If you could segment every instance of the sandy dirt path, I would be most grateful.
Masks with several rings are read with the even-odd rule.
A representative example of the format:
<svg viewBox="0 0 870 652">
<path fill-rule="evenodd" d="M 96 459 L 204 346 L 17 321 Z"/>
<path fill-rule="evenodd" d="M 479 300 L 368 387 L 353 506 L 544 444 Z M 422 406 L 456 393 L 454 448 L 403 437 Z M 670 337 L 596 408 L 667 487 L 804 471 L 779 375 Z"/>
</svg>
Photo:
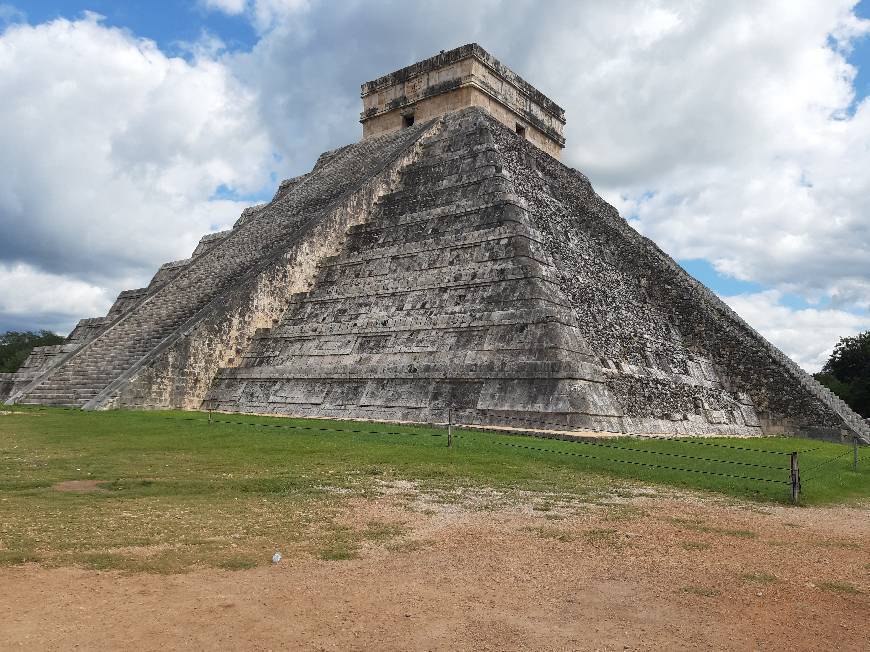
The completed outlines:
<svg viewBox="0 0 870 652">
<path fill-rule="evenodd" d="M 757 507 L 695 498 L 632 498 L 624 505 L 574 508 L 568 503 L 541 513 L 525 505 L 482 511 L 469 506 L 409 504 L 387 494 L 372 501 L 350 501 L 341 519 L 350 526 L 378 520 L 404 523 L 405 534 L 389 543 L 367 543 L 356 560 L 325 561 L 306 554 L 290 555 L 278 565 L 239 571 L 200 570 L 178 575 L 129 574 L 27 565 L 0 569 L 0 648 L 67 649 L 558 650 L 639 650 L 712 649 L 867 650 L 870 643 L 870 509 Z"/>
</svg>

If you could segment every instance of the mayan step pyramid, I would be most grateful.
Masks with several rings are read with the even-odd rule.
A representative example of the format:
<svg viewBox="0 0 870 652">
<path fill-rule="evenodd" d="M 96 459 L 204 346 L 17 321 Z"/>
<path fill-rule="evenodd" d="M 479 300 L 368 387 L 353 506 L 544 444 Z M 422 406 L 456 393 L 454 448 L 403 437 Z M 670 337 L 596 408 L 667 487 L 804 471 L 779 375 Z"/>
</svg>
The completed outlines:
<svg viewBox="0 0 870 652">
<path fill-rule="evenodd" d="M 541 430 L 641 433 L 754 435 L 776 433 L 870 441 L 867 423 L 758 334 L 718 298 L 634 229 L 595 193 L 585 175 L 560 163 L 564 111 L 478 46 L 468 44 L 363 85 L 363 141 L 323 154 L 311 172 L 282 183 L 272 201 L 246 210 L 231 230 L 205 236 L 189 259 L 163 265 L 147 288 L 123 292 L 106 317 L 81 321 L 64 345 L 40 353 L 16 379 L 8 402 L 106 408 L 181 408 L 264 414 L 442 423 L 449 411 L 461 423 Z"/>
</svg>

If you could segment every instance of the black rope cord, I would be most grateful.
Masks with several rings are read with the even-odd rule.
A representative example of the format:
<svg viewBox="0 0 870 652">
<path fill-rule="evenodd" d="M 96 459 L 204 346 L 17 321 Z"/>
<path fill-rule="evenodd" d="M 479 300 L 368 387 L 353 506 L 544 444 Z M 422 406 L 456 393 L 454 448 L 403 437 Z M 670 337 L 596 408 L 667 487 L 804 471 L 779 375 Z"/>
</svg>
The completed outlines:
<svg viewBox="0 0 870 652">
<path fill-rule="evenodd" d="M 790 455 L 792 452 L 782 451 L 773 451 L 769 450 L 735 446 L 724 444 L 719 444 L 711 442 L 705 442 L 693 440 L 652 435 L 627 435 L 627 437 L 642 439 L 650 439 L 672 441 L 676 441 L 682 443 L 697 445 L 702 445 L 750 452 L 780 455 Z M 818 450 L 822 447 L 815 447 L 817 448 L 797 450 L 797 452 L 804 454 Z"/>
<path fill-rule="evenodd" d="M 403 435 L 426 436 L 425 433 L 402 431 L 377 431 L 353 429 L 347 429 L 307 426 L 295 426 L 279 424 L 256 423 L 213 419 L 210 423 L 216 423 L 256 427 L 325 432 L 339 432 L 359 434 Z M 677 458 L 729 464 L 775 470 L 790 470 L 786 467 L 779 467 L 738 461 L 699 457 L 689 455 L 624 447 L 592 442 L 566 440 L 570 443 L 590 445 L 615 450 L 660 455 Z M 184 420 L 197 421 L 206 421 L 206 419 L 185 417 Z M 430 436 L 441 437 L 443 433 L 429 433 Z M 165 417 L 172 420 L 172 417 Z"/>
<path fill-rule="evenodd" d="M 789 467 L 781 467 L 730 460 L 725 460 L 658 451 L 631 448 L 600 443 L 576 440 L 563 440 L 573 444 L 582 444 L 615 450 L 622 450 L 630 452 L 659 455 L 678 458 L 718 463 L 732 464 L 742 466 L 782 471 L 787 471 Z M 406 431 L 377 431 L 353 429 L 347 429 L 305 426 L 291 426 L 278 424 L 255 423 L 235 421 L 212 419 L 211 423 L 217 423 L 258 427 L 325 432 L 347 432 L 357 434 L 375 434 L 427 436 L 423 433 Z M 206 421 L 206 419 L 185 417 L 184 420 L 191 420 Z M 442 433 L 430 433 L 430 436 L 443 436 Z M 501 445 L 504 442 L 493 442 Z"/>
<path fill-rule="evenodd" d="M 357 434 L 374 434 L 427 436 L 423 433 L 409 431 L 380 431 L 318 427 L 310 426 L 292 426 L 280 424 L 256 423 L 213 419 L 209 422 L 236 425 L 293 430 L 328 432 L 347 432 Z M 775 470 L 788 470 L 788 468 L 730 460 L 725 460 L 672 453 L 631 448 L 573 439 L 558 439 L 573 444 L 582 444 L 632 452 L 655 454 L 672 457 L 730 464 Z M 790 452 L 772 451 L 674 438 L 653 436 L 638 436 L 631 438 L 644 439 L 653 439 L 680 443 L 705 445 L 734 450 L 782 455 L 790 455 Z M 208 419 L 192 417 L 181 417 L 182 420 L 193 421 L 208 421 Z M 545 436 L 525 435 L 540 439 L 551 439 Z M 485 430 L 476 427 L 479 431 L 489 433 L 501 431 Z M 442 433 L 429 433 L 430 436 L 443 436 Z M 175 417 L 163 417 L 172 420 L 179 420 Z M 465 428 L 457 423 L 456 428 Z"/>
<path fill-rule="evenodd" d="M 593 446 L 615 450 L 621 450 L 638 453 L 659 455 L 678 458 L 737 465 L 758 468 L 780 471 L 789 471 L 790 467 L 773 466 L 733 460 L 726 460 L 714 458 L 708 458 L 676 453 L 661 451 L 641 449 L 619 446 L 602 443 L 586 441 L 569 441 L 570 444 L 576 444 Z M 496 442 L 495 443 L 501 444 L 504 442 Z"/>
<path fill-rule="evenodd" d="M 234 425 L 291 430 L 329 432 L 342 432 L 358 434 L 410 435 L 419 436 L 434 436 L 439 437 L 444 435 L 441 433 L 423 433 L 407 431 L 378 431 L 359 429 L 346 429 L 310 426 L 301 426 L 277 424 L 244 422 L 215 419 L 211 419 L 184 417 L 183 420 L 198 421 Z M 173 417 L 164 417 L 170 420 L 179 420 Z"/>
<path fill-rule="evenodd" d="M 613 434 L 633 439 L 649 439 L 683 443 L 693 445 L 706 446 L 757 453 L 762 453 L 780 455 L 790 455 L 790 452 L 776 451 L 738 446 L 674 437 L 651 435 L 634 435 L 626 433 L 614 433 Z M 309 429 L 325 431 L 323 428 L 295 427 L 267 424 L 256 424 L 212 419 L 212 422 L 219 423 L 304 430 Z M 82 412 L 81 408 L 65 406 L 48 406 L 22 404 L 18 406 L 38 410 L 57 409 L 78 412 Z M 552 422 L 536 422 L 515 417 L 499 416 L 500 419 L 515 421 L 528 424 L 551 425 L 570 429 L 569 425 Z M 493 433 L 493 429 L 487 430 L 487 425 L 477 424 L 464 425 L 460 424 L 453 424 L 457 428 L 479 430 Z M 162 417 L 171 420 L 197 421 L 206 419 L 193 417 Z M 415 433 L 372 431 L 358 431 L 370 434 L 421 434 Z M 806 454 L 822 449 L 820 446 L 809 449 L 798 449 L 797 453 Z M 554 439 L 543 435 L 529 433 L 518 436 L 528 436 L 543 439 Z M 358 432 L 353 430 L 330 429 L 335 432 Z M 592 429 L 588 432 L 612 432 Z M 566 439 L 562 441 L 577 441 Z"/>
<path fill-rule="evenodd" d="M 491 442 L 499 445 L 541 452 L 578 457 L 606 462 L 613 462 L 637 466 L 724 477 L 780 484 L 789 484 L 791 480 L 776 480 L 694 469 L 690 469 L 611 458 L 605 458 L 576 452 L 547 449 L 505 442 Z M 382 431 L 259 423 L 197 417 L 177 417 L 167 416 L 163 419 L 175 421 L 203 421 L 222 424 L 290 430 L 326 432 L 344 432 L 356 434 L 401 435 L 426 436 L 427 433 L 408 431 Z M 607 449 L 666 456 L 670 457 L 775 470 L 790 470 L 786 468 L 731 460 L 725 460 L 658 451 L 638 449 L 573 439 L 559 439 L 574 444 L 583 444 Z M 671 437 L 650 435 L 625 435 L 637 439 L 651 439 L 759 453 L 790 455 L 790 452 L 766 450 Z M 852 451 L 848 450 L 841 454 L 806 469 L 805 473 L 815 470 L 849 455 Z M 455 423 L 457 428 L 467 428 L 491 434 L 494 430 L 486 430 L 484 426 L 463 426 Z M 804 454 L 822 449 L 819 447 L 797 451 Z M 524 435 L 540 439 L 554 439 L 543 435 Z M 47 410 L 46 406 L 25 406 L 30 409 Z M 79 412 L 81 408 L 61 407 L 60 409 Z M 428 433 L 429 436 L 441 437 L 443 433 Z M 520 420 L 515 418 L 505 417 L 512 420 Z M 456 433 L 457 438 L 464 437 Z M 808 480 L 813 478 L 803 477 Z"/>
<path fill-rule="evenodd" d="M 655 468 L 708 475 L 765 482 L 777 484 L 790 484 L 790 480 L 775 480 L 771 479 L 722 473 L 704 470 L 680 468 L 632 461 L 597 457 L 576 452 L 566 451 L 558 451 L 514 444 L 503 442 L 496 442 L 497 444 L 507 446 L 537 451 L 591 459 L 608 462 L 615 462 L 651 468 Z"/>
<path fill-rule="evenodd" d="M 652 439 L 681 442 L 696 445 L 726 448 L 751 452 L 755 452 L 784 455 L 789 455 L 789 452 L 777 451 L 728 445 L 682 438 L 659 435 L 640 435 L 595 429 L 584 429 L 579 430 L 586 432 L 603 432 L 636 439 Z M 547 425 L 556 426 L 563 431 L 572 431 L 572 426 L 562 423 L 538 421 L 497 415 L 497 419 L 520 422 L 530 427 L 537 425 Z M 465 427 L 475 429 L 486 429 L 486 424 L 471 424 Z M 537 435 L 531 433 L 527 436 L 548 439 L 552 438 L 545 435 Z M 820 447 L 797 451 L 803 453 L 808 453 L 819 449 Z"/>
<path fill-rule="evenodd" d="M 720 448 L 756 453 L 762 453 L 778 455 L 790 455 L 790 452 L 776 451 L 723 444 L 673 437 L 650 435 L 632 435 L 623 433 L 618 436 L 631 439 L 649 439 Z M 512 433 L 509 431 L 501 431 L 494 428 L 488 430 L 486 426 L 474 425 L 462 426 L 454 424 L 457 427 L 485 432 L 503 432 L 506 434 L 513 434 L 516 436 L 525 436 L 540 439 L 547 439 L 574 442 L 580 441 L 575 439 L 555 437 L 551 437 L 542 434 L 526 433 Z M 800 452 L 810 452 L 819 448 L 815 448 L 807 451 L 797 451 Z"/>
<path fill-rule="evenodd" d="M 831 463 L 844 457 L 852 453 L 851 449 L 835 457 L 831 458 L 813 466 L 808 468 L 804 471 L 803 469 L 802 473 L 813 471 L 821 467 Z M 803 479 L 813 479 L 811 478 L 802 478 Z"/>
</svg>

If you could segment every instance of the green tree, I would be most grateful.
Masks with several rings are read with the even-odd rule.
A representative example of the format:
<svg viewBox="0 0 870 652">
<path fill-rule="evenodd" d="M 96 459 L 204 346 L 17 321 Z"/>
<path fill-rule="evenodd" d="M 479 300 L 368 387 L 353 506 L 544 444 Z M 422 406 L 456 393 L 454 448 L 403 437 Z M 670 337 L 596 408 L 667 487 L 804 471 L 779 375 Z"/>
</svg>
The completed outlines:
<svg viewBox="0 0 870 652">
<path fill-rule="evenodd" d="M 63 343 L 65 338 L 47 330 L 37 332 L 28 331 L 26 332 L 8 331 L 0 335 L 0 372 L 14 372 L 19 369 L 34 347 Z"/>
<path fill-rule="evenodd" d="M 863 417 L 870 417 L 870 330 L 853 337 L 845 337 L 840 339 L 828 361 L 815 377 L 848 404 L 855 411 Z"/>
</svg>

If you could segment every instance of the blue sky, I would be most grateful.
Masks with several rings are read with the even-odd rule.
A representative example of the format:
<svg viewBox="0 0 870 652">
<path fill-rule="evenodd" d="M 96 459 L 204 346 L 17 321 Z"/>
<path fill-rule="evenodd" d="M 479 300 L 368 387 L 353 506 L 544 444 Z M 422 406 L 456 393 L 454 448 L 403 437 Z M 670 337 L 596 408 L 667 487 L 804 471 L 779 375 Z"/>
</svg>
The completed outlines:
<svg viewBox="0 0 870 652">
<path fill-rule="evenodd" d="M 629 0 L 623 3 L 552 0 L 543 15 L 534 0 L 438 2 L 286 0 L 94 1 L 0 0 L 0 52 L 14 53 L 0 60 L 0 93 L 16 99 L 0 111 L 0 164 L 7 173 L 0 183 L 0 224 L 10 236 L 0 246 L 0 329 L 46 327 L 64 332 L 79 318 L 103 312 L 119 290 L 144 284 L 162 261 L 187 256 L 201 234 L 230 226 L 244 206 L 270 198 L 279 180 L 308 170 L 320 152 L 358 139 L 359 82 L 462 42 L 477 41 L 567 108 L 565 162 L 587 173 L 596 189 L 628 219 L 801 364 L 816 368 L 838 337 L 870 327 L 870 270 L 868 266 L 870 189 L 870 41 L 870 0 L 709 2 Z"/>
<path fill-rule="evenodd" d="M 857 42 L 849 59 L 851 63 L 857 67 L 858 71 L 855 83 L 856 93 L 859 100 L 864 98 L 870 95 L 870 37 L 866 36 Z M 863 0 L 856 7 L 855 13 L 859 16 L 866 19 L 870 19 L 870 0 Z"/>
<path fill-rule="evenodd" d="M 205 30 L 220 37 L 230 50 L 249 50 L 257 42 L 257 34 L 253 26 L 241 17 L 207 10 L 197 3 L 171 0 L 126 1 L 110 0 L 94 0 L 89 2 L 29 0 L 25 2 L 13 2 L 7 3 L 22 11 L 30 23 L 42 23 L 60 17 L 72 19 L 79 17 L 83 11 L 92 11 L 105 16 L 106 25 L 127 29 L 139 36 L 154 40 L 165 53 L 184 54 L 178 44 L 196 41 Z"/>
</svg>

